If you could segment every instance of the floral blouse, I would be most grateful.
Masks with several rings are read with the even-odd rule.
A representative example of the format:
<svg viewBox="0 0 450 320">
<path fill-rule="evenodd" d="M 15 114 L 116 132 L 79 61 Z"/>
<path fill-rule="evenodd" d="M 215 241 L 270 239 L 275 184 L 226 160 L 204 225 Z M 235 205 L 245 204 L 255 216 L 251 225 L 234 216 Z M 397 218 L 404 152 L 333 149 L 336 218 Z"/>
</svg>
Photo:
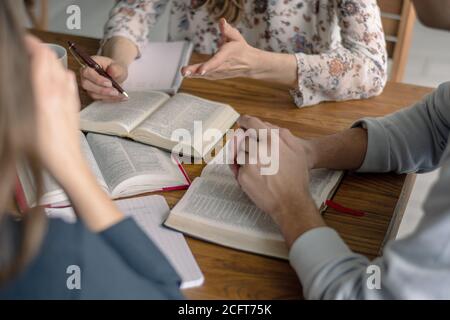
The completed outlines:
<svg viewBox="0 0 450 320">
<path fill-rule="evenodd" d="M 298 66 L 298 88 L 291 91 L 297 106 L 309 106 L 323 101 L 367 98 L 381 93 L 387 78 L 387 56 L 379 9 L 376 0 L 245 0 L 245 12 L 243 17 L 235 27 L 241 32 L 250 45 L 268 51 L 296 54 Z M 217 23 L 203 4 L 206 0 L 139 0 L 121 0 L 111 11 L 110 18 L 105 27 L 105 40 L 115 36 L 127 37 L 137 44 L 138 48 L 142 48 L 148 41 L 149 32 L 165 9 L 166 5 L 170 3 L 169 41 L 188 40 L 193 41 L 195 52 L 213 54 L 217 49 L 218 40 L 220 36 Z"/>
</svg>

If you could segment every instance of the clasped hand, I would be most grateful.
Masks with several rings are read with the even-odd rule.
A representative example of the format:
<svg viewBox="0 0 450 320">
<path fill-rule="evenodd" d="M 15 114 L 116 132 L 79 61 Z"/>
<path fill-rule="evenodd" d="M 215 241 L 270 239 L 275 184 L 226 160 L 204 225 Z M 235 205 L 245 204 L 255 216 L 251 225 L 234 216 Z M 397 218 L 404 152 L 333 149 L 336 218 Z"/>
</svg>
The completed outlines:
<svg viewBox="0 0 450 320">
<path fill-rule="evenodd" d="M 253 117 L 243 116 L 238 120 L 239 126 L 245 130 L 251 129 L 252 134 L 247 134 L 245 139 L 240 139 L 241 143 L 235 143 L 234 153 L 235 159 L 250 159 L 248 139 L 257 139 L 253 133 L 263 129 L 270 133 L 272 129 L 279 129 L 269 134 L 268 139 L 263 139 L 264 143 L 271 144 L 273 134 L 279 132 L 279 151 L 271 155 L 273 161 L 279 161 L 278 172 L 272 175 L 261 175 L 261 169 L 263 165 L 258 157 L 256 164 L 247 163 L 239 165 L 235 164 L 231 166 L 242 189 L 259 208 L 271 216 L 280 228 L 289 247 L 303 233 L 313 228 L 324 226 L 323 221 L 310 194 L 309 187 L 309 172 L 314 166 L 314 146 L 306 140 L 295 137 L 288 129 L 282 129 Z M 262 142 L 258 139 L 257 144 L 259 150 Z M 272 150 L 269 145 L 266 150 Z"/>
</svg>

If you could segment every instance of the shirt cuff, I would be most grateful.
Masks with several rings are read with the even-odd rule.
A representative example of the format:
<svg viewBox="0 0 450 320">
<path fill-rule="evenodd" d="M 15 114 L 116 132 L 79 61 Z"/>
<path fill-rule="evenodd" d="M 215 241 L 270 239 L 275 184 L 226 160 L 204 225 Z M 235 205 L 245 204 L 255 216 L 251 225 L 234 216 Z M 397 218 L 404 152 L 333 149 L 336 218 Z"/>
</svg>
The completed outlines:
<svg viewBox="0 0 450 320">
<path fill-rule="evenodd" d="M 304 70 L 303 60 L 301 58 L 299 54 L 294 54 L 297 64 L 297 88 L 293 89 L 289 91 L 294 100 L 295 103 L 298 108 L 302 107 L 304 103 L 303 92 L 302 94 L 303 88 L 302 76 L 301 74 L 302 70 Z"/>
<path fill-rule="evenodd" d="M 352 128 L 361 127 L 367 130 L 368 136 L 368 142 L 366 154 L 363 163 L 357 172 L 382 172 L 389 171 L 390 165 L 390 150 L 389 141 L 384 127 L 381 122 L 374 118 L 366 118 L 356 122 L 352 126 Z"/>
<path fill-rule="evenodd" d="M 311 282 L 314 276 L 323 266 L 336 259 L 352 254 L 352 252 L 337 233 L 336 231 L 328 227 L 320 227 L 308 231 L 302 235 L 295 241 L 290 250 L 289 255 L 290 264 L 296 272 L 300 280 L 304 285 Z"/>
</svg>

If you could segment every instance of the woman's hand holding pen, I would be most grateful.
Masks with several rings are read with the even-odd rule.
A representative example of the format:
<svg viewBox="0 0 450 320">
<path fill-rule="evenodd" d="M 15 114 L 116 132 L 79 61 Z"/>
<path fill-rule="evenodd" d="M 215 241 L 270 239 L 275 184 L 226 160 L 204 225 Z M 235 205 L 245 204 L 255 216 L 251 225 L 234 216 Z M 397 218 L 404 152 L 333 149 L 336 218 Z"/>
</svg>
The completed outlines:
<svg viewBox="0 0 450 320">
<path fill-rule="evenodd" d="M 206 62 L 187 66 L 182 68 L 181 72 L 185 77 L 202 78 L 211 80 L 215 80 L 239 77 L 246 77 L 276 82 L 293 87 L 297 87 L 297 63 L 295 55 L 269 52 L 257 49 L 249 45 L 237 29 L 228 24 L 226 20 L 222 18 L 219 22 L 219 27 L 221 34 L 219 49 L 213 57 Z"/>
<path fill-rule="evenodd" d="M 124 96 L 120 94 L 118 90 L 114 88 L 110 80 L 100 75 L 93 69 L 88 67 L 81 68 L 81 85 L 93 99 L 113 102 L 125 100 Z M 98 63 L 108 74 L 120 84 L 122 84 L 126 79 L 128 75 L 128 68 L 125 64 L 117 62 L 108 57 L 100 56 L 93 56 L 92 59 Z"/>
<path fill-rule="evenodd" d="M 128 66 L 135 60 L 139 53 L 136 45 L 128 39 L 120 36 L 116 36 L 108 40 L 104 45 L 102 49 L 103 56 L 95 56 L 91 58 L 96 62 L 120 85 L 128 78 Z M 94 70 L 91 68 L 83 68 L 81 71 L 81 85 L 93 99 L 114 102 L 121 101 L 126 98 L 117 91 L 113 86 L 110 80 L 100 75 Z"/>
</svg>

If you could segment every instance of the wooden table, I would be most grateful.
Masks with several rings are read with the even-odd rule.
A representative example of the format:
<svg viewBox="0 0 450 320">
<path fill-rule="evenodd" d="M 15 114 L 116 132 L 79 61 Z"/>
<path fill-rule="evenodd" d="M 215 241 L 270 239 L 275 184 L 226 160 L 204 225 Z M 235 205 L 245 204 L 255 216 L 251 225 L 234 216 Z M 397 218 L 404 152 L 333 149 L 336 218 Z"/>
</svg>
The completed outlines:
<svg viewBox="0 0 450 320">
<path fill-rule="evenodd" d="M 388 83 L 382 95 L 366 100 L 331 103 L 325 103 L 312 107 L 300 109 L 295 106 L 286 87 L 279 85 L 245 79 L 236 79 L 220 81 L 209 81 L 197 79 L 185 79 L 181 90 L 205 98 L 231 104 L 239 113 L 254 115 L 279 126 L 288 128 L 296 135 L 306 138 L 335 133 L 348 127 L 357 119 L 368 116 L 382 116 L 407 106 L 420 99 L 432 89 L 397 83 Z M 341 214 L 329 208 L 324 215 L 326 223 L 331 227 L 336 229 L 351 249 L 370 258 L 378 256 L 385 241 L 395 236 L 405 205 L 410 193 L 414 176 L 387 174 L 357 174 L 347 173 L 333 199 L 340 204 L 368 212 L 364 217 L 355 217 Z M 205 284 L 201 287 L 184 291 L 186 297 L 194 299 L 297 299 L 302 297 L 302 291 L 298 280 L 288 262 L 233 250 L 187 237 L 188 243 L 205 276 Z M 56 43 L 67 47 L 66 41 L 70 39 L 86 49 L 89 53 L 94 54 L 98 51 L 99 40 L 89 38 L 37 31 L 32 32 L 45 42 Z M 183 195 L 185 191 L 176 191 L 163 193 L 170 206 L 174 206 Z M 202 165 L 185 165 L 191 180 L 199 175 L 202 169 Z M 82 105 L 85 106 L 92 101 L 84 92 L 80 92 Z M 79 68 L 75 60 L 69 55 L 69 68 L 75 71 Z M 194 54 L 192 58 L 193 62 L 204 60 L 205 56 Z"/>
</svg>

